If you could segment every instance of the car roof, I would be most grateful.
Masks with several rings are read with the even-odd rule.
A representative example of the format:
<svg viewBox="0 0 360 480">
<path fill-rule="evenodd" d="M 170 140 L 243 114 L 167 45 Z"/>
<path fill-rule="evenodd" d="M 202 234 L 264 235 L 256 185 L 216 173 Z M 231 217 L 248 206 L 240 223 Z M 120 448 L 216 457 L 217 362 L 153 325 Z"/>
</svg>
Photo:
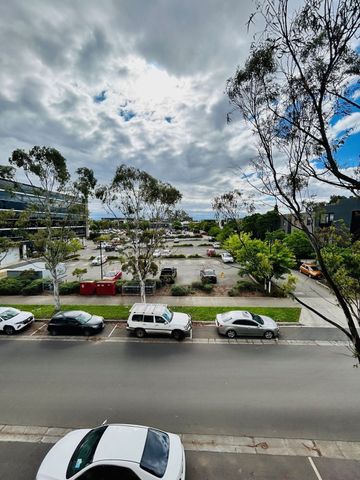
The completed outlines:
<svg viewBox="0 0 360 480">
<path fill-rule="evenodd" d="M 142 456 L 148 432 L 148 427 L 128 425 L 109 425 L 106 429 L 100 440 L 95 452 L 93 460 L 94 462 L 104 460 L 116 459 L 140 463 Z"/>
<path fill-rule="evenodd" d="M 216 273 L 214 269 L 206 268 L 201 270 L 203 271 L 201 272 L 207 273 L 205 274 L 210 274 L 214 275 Z"/>
<path fill-rule="evenodd" d="M 247 311 L 239 310 L 241 311 L 232 311 L 226 312 L 222 315 L 226 315 L 229 319 L 230 316 L 232 319 L 250 319 L 252 320 L 253 318 L 251 313 Z"/>
<path fill-rule="evenodd" d="M 132 306 L 132 307 L 130 311 L 133 313 L 149 314 L 162 315 L 167 305 L 163 304 L 138 303 L 137 303 Z"/>
<path fill-rule="evenodd" d="M 9 309 L 10 308 L 15 308 L 16 310 L 20 310 L 15 307 L 9 306 L 7 307 L 0 307 L 0 313 L 5 311 Z"/>
<path fill-rule="evenodd" d="M 74 310 L 72 311 L 67 311 L 59 312 L 53 316 L 60 316 L 71 317 L 75 317 L 83 313 L 88 313 L 83 311 L 78 310 Z"/>
</svg>

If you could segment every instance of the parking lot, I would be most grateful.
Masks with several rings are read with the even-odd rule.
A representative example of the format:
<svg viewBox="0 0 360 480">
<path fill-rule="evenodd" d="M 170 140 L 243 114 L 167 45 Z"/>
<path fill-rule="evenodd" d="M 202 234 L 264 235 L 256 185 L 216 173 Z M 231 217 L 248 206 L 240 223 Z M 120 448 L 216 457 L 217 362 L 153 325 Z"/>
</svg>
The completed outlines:
<svg viewBox="0 0 360 480">
<path fill-rule="evenodd" d="M 239 279 L 239 267 L 236 263 L 232 264 L 224 264 L 221 258 L 215 257 L 207 257 L 206 252 L 209 247 L 200 245 L 200 244 L 211 243 L 203 239 L 180 239 L 178 244 L 171 241 L 166 242 L 164 249 L 169 249 L 172 255 L 201 255 L 201 258 L 172 258 L 160 257 L 155 259 L 159 266 L 159 270 L 164 267 L 173 267 L 177 268 L 177 274 L 176 283 L 183 285 L 187 285 L 200 280 L 200 269 L 205 268 L 210 268 L 215 269 L 217 276 L 219 286 L 230 287 L 234 285 Z M 88 240 L 86 248 L 79 252 L 80 257 L 79 260 L 72 260 L 66 263 L 66 274 L 63 280 L 73 280 L 77 279 L 71 274 L 75 268 L 87 269 L 87 273 L 83 277 L 84 280 L 96 280 L 101 278 L 101 266 L 91 266 L 91 257 L 99 256 L 100 252 L 95 243 Z M 103 275 L 106 276 L 107 272 L 121 270 L 121 261 L 110 258 L 103 266 Z M 102 252 L 106 257 L 119 257 L 119 252 Z M 123 279 L 127 280 L 131 280 L 131 275 L 127 273 L 123 273 Z M 221 249 L 216 249 L 216 254 L 220 254 L 225 250 Z M 190 244 L 194 245 L 191 247 L 181 247 L 182 244 Z"/>
</svg>

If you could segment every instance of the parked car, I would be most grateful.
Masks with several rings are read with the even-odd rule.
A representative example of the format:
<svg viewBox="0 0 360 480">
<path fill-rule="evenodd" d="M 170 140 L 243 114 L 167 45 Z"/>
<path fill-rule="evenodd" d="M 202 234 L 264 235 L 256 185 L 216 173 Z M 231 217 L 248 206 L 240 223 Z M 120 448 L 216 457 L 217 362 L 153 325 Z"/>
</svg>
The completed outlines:
<svg viewBox="0 0 360 480">
<path fill-rule="evenodd" d="M 214 242 L 212 246 L 213 246 L 214 249 L 217 249 L 221 248 L 221 244 L 218 242 Z"/>
<path fill-rule="evenodd" d="M 28 326 L 35 321 L 33 314 L 29 312 L 10 307 L 0 307 L 0 331 L 2 331 L 8 335 L 12 335 Z"/>
<path fill-rule="evenodd" d="M 323 276 L 322 272 L 319 267 L 316 264 L 304 263 L 300 266 L 300 272 L 310 277 L 315 279 L 322 278 Z"/>
<path fill-rule="evenodd" d="M 178 312 L 172 312 L 166 305 L 160 304 L 155 304 L 137 303 L 132 306 L 127 322 L 127 330 L 134 333 L 138 338 L 142 338 L 148 333 L 152 333 L 171 336 L 177 340 L 182 340 L 186 337 L 191 335 L 192 325 L 191 316 L 187 314 Z"/>
<path fill-rule="evenodd" d="M 162 249 L 161 256 L 165 257 L 169 257 L 171 254 L 171 250 L 167 249 L 164 249 L 163 251 Z"/>
<path fill-rule="evenodd" d="M 219 334 L 225 335 L 229 338 L 234 338 L 237 336 L 247 336 L 262 337 L 269 339 L 279 336 L 279 328 L 276 322 L 272 318 L 263 315 L 259 315 L 246 311 L 232 311 L 222 314 L 217 314 L 215 323 Z"/>
<path fill-rule="evenodd" d="M 104 327 L 104 318 L 100 316 L 90 314 L 84 311 L 75 310 L 73 311 L 69 311 L 59 312 L 52 317 L 48 324 L 47 330 L 51 335 L 64 334 L 83 334 L 87 336 L 91 335 L 91 334 L 100 332 Z"/>
<path fill-rule="evenodd" d="M 205 268 L 200 270 L 200 278 L 203 283 L 211 283 L 216 284 L 217 282 L 217 278 L 216 273 L 214 269 Z"/>
<path fill-rule="evenodd" d="M 212 257 L 216 255 L 216 252 L 214 248 L 208 248 L 206 254 L 207 252 L 207 256 Z"/>
<path fill-rule="evenodd" d="M 91 261 L 91 265 L 94 266 L 100 266 L 102 264 L 106 263 L 108 259 L 106 256 L 97 256 Z"/>
<path fill-rule="evenodd" d="M 223 252 L 221 255 L 222 261 L 225 263 L 234 263 L 234 259 L 232 255 L 228 252 Z"/>
<path fill-rule="evenodd" d="M 164 480 L 185 480 L 185 456 L 184 449 L 179 436 L 146 426 L 111 424 L 91 429 L 83 429 L 75 430 L 67 434 L 50 449 L 43 460 L 37 473 L 36 480 L 120 480 L 155 480 L 160 478 Z"/>
<path fill-rule="evenodd" d="M 161 269 L 160 276 L 159 275 L 160 280 L 164 283 L 174 283 L 175 279 L 177 276 L 177 268 L 173 267 L 165 267 Z"/>
<path fill-rule="evenodd" d="M 175 238 L 173 242 L 175 243 L 179 243 L 179 239 L 177 238 Z"/>
<path fill-rule="evenodd" d="M 111 244 L 107 245 L 106 245 L 104 249 L 107 252 L 115 251 L 116 250 L 116 246 Z"/>
<path fill-rule="evenodd" d="M 153 254 L 154 257 L 156 258 L 161 257 L 161 251 L 160 249 L 156 249 Z"/>
</svg>

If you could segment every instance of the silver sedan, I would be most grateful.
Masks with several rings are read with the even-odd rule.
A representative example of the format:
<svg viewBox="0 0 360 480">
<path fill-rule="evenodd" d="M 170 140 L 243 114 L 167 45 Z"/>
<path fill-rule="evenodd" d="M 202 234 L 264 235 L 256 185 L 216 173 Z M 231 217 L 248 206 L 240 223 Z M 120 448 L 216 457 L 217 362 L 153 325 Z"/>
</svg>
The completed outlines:
<svg viewBox="0 0 360 480">
<path fill-rule="evenodd" d="M 263 337 L 267 339 L 271 339 L 279 336 L 279 328 L 276 322 L 269 317 L 263 315 L 259 315 L 246 311 L 231 311 L 223 314 L 217 314 L 215 323 L 219 334 L 225 335 L 229 338 L 234 338 L 238 336 L 250 337 Z"/>
</svg>

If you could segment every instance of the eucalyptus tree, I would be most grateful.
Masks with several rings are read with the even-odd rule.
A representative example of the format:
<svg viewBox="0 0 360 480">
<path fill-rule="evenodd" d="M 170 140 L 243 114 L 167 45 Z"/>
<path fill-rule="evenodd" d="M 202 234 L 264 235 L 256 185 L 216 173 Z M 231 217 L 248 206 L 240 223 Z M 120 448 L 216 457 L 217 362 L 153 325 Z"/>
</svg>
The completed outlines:
<svg viewBox="0 0 360 480">
<path fill-rule="evenodd" d="M 343 295 L 337 280 L 326 264 L 317 232 L 313 227 L 315 211 L 314 197 L 310 192 L 320 182 L 340 188 L 359 197 L 359 164 L 352 168 L 342 168 L 338 153 L 352 133 L 351 126 L 338 133 L 334 126 L 335 120 L 341 118 L 343 124 L 351 124 L 360 107 L 356 99 L 360 69 L 360 58 L 355 46 L 360 32 L 360 0 L 305 0 L 300 10 L 290 12 L 288 0 L 264 0 L 258 4 L 257 13 L 261 15 L 265 26 L 263 31 L 253 42 L 248 59 L 227 82 L 227 92 L 230 102 L 252 128 L 257 142 L 257 154 L 251 163 L 251 173 L 257 172 L 254 180 L 245 179 L 261 194 L 272 197 L 290 212 L 296 223 L 307 235 L 315 252 L 325 277 L 346 317 L 348 329 L 306 304 L 300 298 L 296 299 L 329 323 L 340 329 L 352 342 L 354 356 L 360 361 L 360 338 L 356 327 L 357 319 L 353 314 L 348 301 Z"/>
<path fill-rule="evenodd" d="M 55 310 L 60 310 L 60 296 L 59 292 L 60 274 L 59 265 L 66 260 L 69 254 L 80 248 L 80 243 L 74 241 L 75 233 L 70 227 L 77 224 L 79 220 L 84 218 L 84 213 L 81 193 L 79 189 L 79 184 L 75 185 L 71 182 L 71 178 L 67 166 L 66 160 L 57 149 L 46 147 L 35 146 L 26 152 L 20 149 L 14 150 L 8 162 L 12 168 L 12 179 L 19 169 L 25 177 L 28 184 L 16 183 L 13 194 L 21 192 L 28 207 L 18 216 L 17 225 L 23 234 L 35 247 L 44 259 L 52 279 Z"/>
<path fill-rule="evenodd" d="M 164 235 L 163 222 L 170 217 L 177 204 L 181 199 L 181 194 L 176 188 L 153 177 L 146 172 L 136 168 L 122 164 L 118 167 L 110 184 L 98 188 L 97 195 L 111 214 L 118 219 L 122 217 L 130 252 L 127 256 L 127 262 L 123 265 L 124 269 L 131 272 L 135 278 L 139 281 L 141 300 L 146 302 L 145 281 L 150 275 L 155 275 L 157 271 L 157 265 L 154 260 L 154 251 L 162 246 L 164 241 Z"/>
</svg>

